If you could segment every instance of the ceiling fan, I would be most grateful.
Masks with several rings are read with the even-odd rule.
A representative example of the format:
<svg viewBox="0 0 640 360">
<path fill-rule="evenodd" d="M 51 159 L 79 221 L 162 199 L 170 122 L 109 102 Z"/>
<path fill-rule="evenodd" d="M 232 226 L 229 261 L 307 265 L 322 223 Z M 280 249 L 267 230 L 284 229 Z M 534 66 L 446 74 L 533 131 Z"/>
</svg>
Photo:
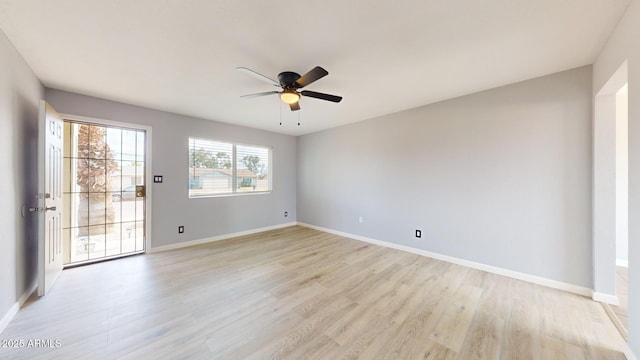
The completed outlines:
<svg viewBox="0 0 640 360">
<path fill-rule="evenodd" d="M 299 100 L 301 96 L 305 96 L 338 103 L 342 100 L 341 96 L 327 94 L 306 90 L 298 90 L 328 75 L 328 72 L 320 66 L 317 66 L 302 76 L 297 73 L 289 71 L 281 72 L 278 76 L 278 82 L 266 76 L 245 67 L 237 67 L 236 70 L 243 72 L 282 89 L 282 91 L 270 91 L 240 96 L 244 98 L 248 98 L 278 94 L 283 101 L 289 105 L 292 111 L 300 110 Z"/>
</svg>

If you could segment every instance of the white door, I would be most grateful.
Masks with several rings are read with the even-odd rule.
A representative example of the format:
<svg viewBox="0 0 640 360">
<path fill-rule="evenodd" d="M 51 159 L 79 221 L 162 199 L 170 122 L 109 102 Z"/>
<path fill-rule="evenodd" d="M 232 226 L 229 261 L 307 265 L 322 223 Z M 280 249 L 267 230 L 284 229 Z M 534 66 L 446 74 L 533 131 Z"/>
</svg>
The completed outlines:
<svg viewBox="0 0 640 360">
<path fill-rule="evenodd" d="M 38 272 L 38 295 L 42 296 L 47 293 L 63 269 L 62 213 L 63 205 L 62 189 L 63 161 L 63 122 L 61 116 L 48 104 L 41 99 L 39 113 L 38 169 Z"/>
</svg>

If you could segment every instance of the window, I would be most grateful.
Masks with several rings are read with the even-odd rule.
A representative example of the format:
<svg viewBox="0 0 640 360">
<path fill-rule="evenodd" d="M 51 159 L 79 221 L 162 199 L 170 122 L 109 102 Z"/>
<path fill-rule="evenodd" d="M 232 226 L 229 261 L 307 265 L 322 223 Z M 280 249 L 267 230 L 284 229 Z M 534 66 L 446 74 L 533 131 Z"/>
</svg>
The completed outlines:
<svg viewBox="0 0 640 360">
<path fill-rule="evenodd" d="M 189 197 L 194 197 L 267 192 L 271 191 L 271 149 L 266 147 L 236 144 L 190 137 L 189 142 Z"/>
</svg>

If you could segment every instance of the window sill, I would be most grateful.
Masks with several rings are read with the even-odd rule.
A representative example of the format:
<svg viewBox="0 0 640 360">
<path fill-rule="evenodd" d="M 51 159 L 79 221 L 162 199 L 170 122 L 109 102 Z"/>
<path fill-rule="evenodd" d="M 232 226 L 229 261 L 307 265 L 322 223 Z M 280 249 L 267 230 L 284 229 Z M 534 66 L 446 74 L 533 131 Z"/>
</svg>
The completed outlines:
<svg viewBox="0 0 640 360">
<path fill-rule="evenodd" d="M 193 195 L 189 195 L 188 198 L 190 199 L 213 198 L 226 197 L 249 196 L 260 195 L 271 194 L 271 190 L 267 191 L 264 191 L 246 192 L 230 193 L 220 194 L 211 194 Z"/>
</svg>

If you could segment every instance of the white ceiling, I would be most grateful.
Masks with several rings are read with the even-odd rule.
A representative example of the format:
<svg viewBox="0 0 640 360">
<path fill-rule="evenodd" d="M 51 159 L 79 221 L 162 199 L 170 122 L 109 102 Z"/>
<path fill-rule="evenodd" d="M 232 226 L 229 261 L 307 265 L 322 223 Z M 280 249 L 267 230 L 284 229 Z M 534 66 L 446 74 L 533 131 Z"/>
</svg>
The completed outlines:
<svg viewBox="0 0 640 360">
<path fill-rule="evenodd" d="M 309 133 L 592 63 L 631 0 L 416 0 L 380 1 L 308 0 L 304 1 L 258 0 L 110 0 L 0 0 L 0 26 L 45 86 L 198 117 L 294 135 Z M 344 100 L 337 104 L 310 98 L 301 98 L 301 111 L 292 113 L 277 96 L 243 99 L 239 95 L 274 90 L 269 84 L 234 70 L 237 66 L 244 66 L 276 79 L 279 72 L 287 70 L 303 74 L 316 65 L 324 67 L 331 74 L 304 89 L 344 96 Z M 297 127 L 298 114 L 302 125 Z"/>
</svg>

